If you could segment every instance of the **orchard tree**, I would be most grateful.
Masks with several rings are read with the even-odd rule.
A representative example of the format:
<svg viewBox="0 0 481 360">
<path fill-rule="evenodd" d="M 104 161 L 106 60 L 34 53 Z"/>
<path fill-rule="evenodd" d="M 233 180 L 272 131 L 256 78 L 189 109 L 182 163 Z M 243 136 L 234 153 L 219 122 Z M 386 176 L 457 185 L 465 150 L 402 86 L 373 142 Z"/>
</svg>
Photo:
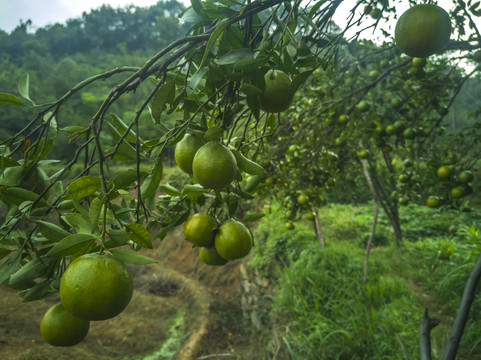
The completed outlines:
<svg viewBox="0 0 481 360">
<path fill-rule="evenodd" d="M 321 76 L 343 65 L 352 71 L 350 87 L 354 90 L 344 99 L 336 99 L 337 104 L 314 103 L 328 119 L 347 115 L 347 124 L 328 125 L 319 139 L 313 134 L 312 143 L 334 137 L 334 145 L 342 147 L 349 133 L 354 136 L 358 122 L 363 124 L 358 130 L 372 128 L 353 147 L 374 146 L 376 128 L 388 127 L 385 121 L 367 122 L 367 113 L 390 112 L 372 103 L 386 91 L 396 92 L 394 71 L 412 60 L 405 59 L 371 73 L 372 82 L 357 89 L 365 65 L 350 63 L 345 47 L 357 47 L 359 43 L 349 38 L 348 32 L 357 27 L 355 38 L 367 29 L 374 29 L 397 11 L 386 1 L 354 4 L 343 29 L 338 30 L 333 21 L 342 1 L 286 1 L 276 0 L 237 2 L 229 0 L 211 1 L 193 0 L 181 19 L 191 25 L 187 34 L 158 52 L 141 67 L 120 67 L 89 78 L 74 86 L 61 98 L 49 104 L 30 97 L 28 74 L 19 79 L 18 95 L 0 93 L 0 105 L 31 107 L 33 116 L 20 132 L 2 142 L 1 166 L 3 171 L 0 190 L 1 199 L 8 207 L 8 213 L 2 226 L 0 283 L 18 290 L 24 301 L 38 300 L 60 290 L 61 303 L 46 314 L 41 329 L 45 340 L 54 345 L 71 345 L 81 340 L 88 329 L 88 321 L 111 318 L 123 310 L 132 295 L 131 278 L 123 263 L 146 264 L 154 260 L 121 247 L 129 244 L 133 250 L 152 247 L 153 240 L 162 239 L 171 228 L 183 224 L 186 238 L 198 247 L 201 260 L 213 266 L 248 255 L 255 240 L 246 224 L 262 215 L 242 212 L 242 201 L 251 199 L 256 188 L 269 174 L 253 159 L 262 158 L 263 145 L 284 122 L 295 121 L 284 115 L 296 93 L 316 69 Z M 404 16 L 405 26 L 396 32 L 396 41 L 411 56 L 424 57 L 443 51 L 479 49 L 481 40 L 472 17 L 479 15 L 478 4 L 461 4 L 447 18 L 431 5 L 422 18 L 433 18 L 434 26 L 417 30 L 418 22 Z M 62 107 L 94 83 L 114 76 L 123 78 L 107 95 L 86 126 L 71 124 L 62 115 Z M 180 188 L 162 183 L 162 151 L 174 146 L 179 167 L 189 175 L 190 182 Z M 55 174 L 46 173 L 47 165 L 54 162 L 56 139 L 60 131 L 69 132 L 75 151 L 74 158 Z M 348 160 L 350 152 L 331 151 L 331 142 L 318 154 L 327 158 L 325 168 L 315 187 L 325 186 L 333 172 Z M 131 119 L 123 119 L 110 111 L 113 105 L 132 96 L 141 88 L 148 88 L 148 95 Z M 400 104 L 407 111 L 436 111 L 428 99 L 407 92 L 401 94 Z M 139 119 L 149 113 L 158 130 L 144 132 Z M 297 194 L 296 203 L 304 206 L 312 196 L 321 199 L 314 188 L 313 194 Z M 83 330 L 73 334 L 66 330 L 75 321 L 70 314 L 85 322 L 77 325 Z M 123 162 L 134 162 L 134 168 L 115 173 L 115 166 Z M 455 25 L 455 40 L 447 44 L 446 26 Z M 101 297 L 105 306 L 96 306 L 93 297 Z M 386 147 L 398 139 L 383 139 Z M 387 91 L 378 87 L 384 80 L 388 85 Z M 293 131 L 306 131 L 299 118 L 299 127 Z M 444 105 L 444 93 L 438 93 L 438 100 Z M 352 121 L 351 131 L 340 129 Z M 341 102 L 350 103 L 342 114 Z M 157 197 L 159 185 L 165 195 Z"/>
</svg>

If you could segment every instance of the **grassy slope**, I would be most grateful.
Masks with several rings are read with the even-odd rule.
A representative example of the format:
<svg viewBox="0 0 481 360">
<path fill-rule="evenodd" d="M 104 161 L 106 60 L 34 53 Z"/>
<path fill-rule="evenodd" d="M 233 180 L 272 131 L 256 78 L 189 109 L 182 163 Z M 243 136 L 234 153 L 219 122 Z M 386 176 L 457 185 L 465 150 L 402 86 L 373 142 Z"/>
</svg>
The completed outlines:
<svg viewBox="0 0 481 360">
<path fill-rule="evenodd" d="M 371 224 L 373 210 L 368 206 L 359 207 L 332 205 L 321 209 L 321 221 L 328 245 L 321 253 L 308 221 L 301 221 L 293 231 L 286 235 L 278 210 L 272 206 L 273 212 L 264 219 L 258 229 L 258 241 L 264 245 L 257 248 L 251 265 L 268 277 L 279 277 L 277 282 L 279 290 L 273 303 L 274 309 L 271 313 L 274 325 L 280 329 L 276 335 L 270 335 L 271 344 L 278 344 L 266 357 L 277 351 L 295 358 L 316 359 L 366 359 L 370 358 L 393 359 L 410 359 L 418 357 L 418 328 L 424 309 L 429 307 L 430 315 L 439 319 L 442 323 L 432 331 L 433 359 L 440 358 L 459 300 L 459 296 L 470 269 L 469 257 L 477 251 L 474 246 L 466 246 L 464 227 L 476 218 L 476 214 L 455 215 L 412 206 L 403 209 L 403 226 L 408 240 L 402 248 L 396 247 L 390 239 L 394 238 L 386 219 L 381 216 L 376 233 L 378 246 L 371 253 L 369 281 L 366 287 L 362 287 L 362 266 L 364 259 L 364 246 Z M 458 359 L 479 359 L 478 329 L 479 317 L 473 309 Z"/>
</svg>

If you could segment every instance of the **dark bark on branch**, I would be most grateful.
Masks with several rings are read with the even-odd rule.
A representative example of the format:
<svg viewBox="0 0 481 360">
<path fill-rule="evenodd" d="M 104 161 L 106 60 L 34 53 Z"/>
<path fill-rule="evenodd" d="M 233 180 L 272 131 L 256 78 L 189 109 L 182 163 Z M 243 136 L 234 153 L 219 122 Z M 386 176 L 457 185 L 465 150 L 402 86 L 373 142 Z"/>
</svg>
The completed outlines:
<svg viewBox="0 0 481 360">
<path fill-rule="evenodd" d="M 442 360 L 454 360 L 458 349 L 459 344 L 467 322 L 470 309 L 475 296 L 475 291 L 478 283 L 481 277 L 481 255 L 480 253 L 474 268 L 469 277 L 466 283 L 457 315 L 454 321 L 449 338 L 444 350 Z"/>
<path fill-rule="evenodd" d="M 433 318 L 429 318 L 428 311 L 426 307 L 423 318 L 421 322 L 420 331 L 420 360 L 432 360 L 431 341 L 430 334 L 431 330 L 439 324 L 439 320 Z"/>
</svg>

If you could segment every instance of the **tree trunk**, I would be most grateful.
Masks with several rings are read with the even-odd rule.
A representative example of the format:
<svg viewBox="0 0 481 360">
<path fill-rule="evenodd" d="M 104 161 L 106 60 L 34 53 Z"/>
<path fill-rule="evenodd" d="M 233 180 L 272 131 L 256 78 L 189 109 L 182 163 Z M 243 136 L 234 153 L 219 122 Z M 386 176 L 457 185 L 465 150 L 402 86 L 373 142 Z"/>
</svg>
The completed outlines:
<svg viewBox="0 0 481 360">
<path fill-rule="evenodd" d="M 322 249 L 325 247 L 325 239 L 322 231 L 320 222 L 319 220 L 318 211 L 316 207 L 312 206 L 312 211 L 314 214 L 314 220 L 313 220 L 315 232 L 318 240 L 320 244 Z"/>
<path fill-rule="evenodd" d="M 372 226 L 368 241 L 366 247 L 366 251 L 364 265 L 364 269 L 363 284 L 365 285 L 367 282 L 368 273 L 369 259 L 373 239 L 375 235 L 375 229 L 376 229 L 379 210 L 379 205 L 377 201 L 375 201 L 375 212 Z"/>
<path fill-rule="evenodd" d="M 458 348 L 468 317 L 471 305 L 474 299 L 477 285 L 481 277 L 481 254 L 480 254 L 474 267 L 466 283 L 459 307 L 458 312 L 453 324 L 448 341 L 445 347 L 442 360 L 453 360 L 455 359 Z"/>
<path fill-rule="evenodd" d="M 376 229 L 379 210 L 379 197 L 371 177 L 367 165 L 367 159 L 361 159 L 360 161 L 362 166 L 364 175 L 368 184 L 370 191 L 372 195 L 375 206 L 375 212 L 372 226 L 366 248 L 366 252 L 364 264 L 364 272 L 363 283 L 366 284 L 367 282 L 369 259 L 371 248 L 372 242 L 375 235 L 375 231 Z"/>
<path fill-rule="evenodd" d="M 428 313 L 428 309 L 426 308 L 421 324 L 420 329 L 420 360 L 432 360 L 432 355 L 431 342 L 430 333 L 433 328 L 439 324 L 439 320 L 429 317 Z"/>
<path fill-rule="evenodd" d="M 392 209 L 390 215 L 388 214 L 389 219 L 393 228 L 395 234 L 397 246 L 401 246 L 402 244 L 402 231 L 400 223 L 399 214 L 397 207 L 396 209 Z"/>
</svg>

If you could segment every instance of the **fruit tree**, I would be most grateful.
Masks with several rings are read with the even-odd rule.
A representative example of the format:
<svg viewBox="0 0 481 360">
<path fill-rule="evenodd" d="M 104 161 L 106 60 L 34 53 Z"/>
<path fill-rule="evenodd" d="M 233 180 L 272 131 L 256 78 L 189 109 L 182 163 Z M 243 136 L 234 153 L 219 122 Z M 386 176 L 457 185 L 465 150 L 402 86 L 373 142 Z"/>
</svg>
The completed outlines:
<svg viewBox="0 0 481 360">
<path fill-rule="evenodd" d="M 220 265 L 246 256 L 256 243 L 248 225 L 263 215 L 245 210 L 245 203 L 264 187 L 285 196 L 287 228 L 294 228 L 292 220 L 300 210 L 310 212 L 324 201 L 324 194 L 363 161 L 368 167 L 374 189 L 395 230 L 399 227 L 396 200 L 422 169 L 430 166 L 423 157 L 464 80 L 478 74 L 481 37 L 472 18 L 480 15 L 479 2 L 468 7 L 463 3 L 448 10 L 450 16 L 429 4 L 428 14 L 402 15 L 395 30 L 388 22 L 398 11 L 387 1 L 354 2 L 347 19 L 339 1 L 265 0 L 261 1 L 193 0 L 181 17 L 190 27 L 186 35 L 161 50 L 140 67 L 124 66 L 93 76 L 77 84 L 56 101 L 47 103 L 30 97 L 30 80 L 27 73 L 18 82 L 18 95 L 0 93 L 0 105 L 26 107 L 32 112 L 21 131 L 2 141 L 0 199 L 9 209 L 2 226 L 0 245 L 0 283 L 18 290 L 24 301 L 34 301 L 60 291 L 63 307 L 47 314 L 43 330 L 47 341 L 55 345 L 58 329 L 50 327 L 56 317 L 66 317 L 64 310 L 87 321 L 108 319 L 126 308 L 132 293 L 132 282 L 124 263 L 147 264 L 153 260 L 134 251 L 151 247 L 171 229 L 184 223 L 185 238 L 199 248 L 199 256 L 208 265 Z M 94 83 L 113 77 L 119 80 L 92 114 L 88 125 L 71 124 L 62 114 L 62 108 Z M 189 180 L 180 187 L 163 182 L 162 152 L 175 148 L 175 160 Z M 55 174 L 43 170 L 54 161 L 57 141 L 61 133 L 67 133 L 76 155 Z M 113 104 L 135 98 L 138 89 L 147 89 L 148 94 L 129 119 L 113 114 Z M 386 34 L 385 44 L 377 45 L 360 38 L 371 29 Z M 83 331 L 57 341 L 62 347 L 81 340 Z M 465 74 L 455 66 L 460 60 L 470 60 L 475 70 Z M 157 131 L 145 131 L 141 120 L 148 116 Z M 453 169 L 461 184 L 469 183 L 470 175 L 459 176 L 464 169 Z M 400 54 L 400 50 L 409 56 L 422 57 L 437 54 L 425 63 Z M 457 199 L 467 191 L 460 185 L 452 197 Z M 434 20 L 417 31 L 420 18 Z M 131 167 L 115 173 L 115 166 L 125 162 Z M 454 59 L 441 54 L 457 52 L 462 54 Z M 291 172 L 302 172 L 301 177 L 289 179 Z M 266 148 L 274 149 L 276 156 L 266 156 Z M 346 22 L 340 27 L 334 23 L 341 16 Z M 99 293 L 101 306 L 91 300 Z M 402 160 L 406 171 L 395 165 Z M 433 47 L 423 51 L 434 37 Z M 406 159 L 416 164 L 411 171 Z"/>
</svg>

